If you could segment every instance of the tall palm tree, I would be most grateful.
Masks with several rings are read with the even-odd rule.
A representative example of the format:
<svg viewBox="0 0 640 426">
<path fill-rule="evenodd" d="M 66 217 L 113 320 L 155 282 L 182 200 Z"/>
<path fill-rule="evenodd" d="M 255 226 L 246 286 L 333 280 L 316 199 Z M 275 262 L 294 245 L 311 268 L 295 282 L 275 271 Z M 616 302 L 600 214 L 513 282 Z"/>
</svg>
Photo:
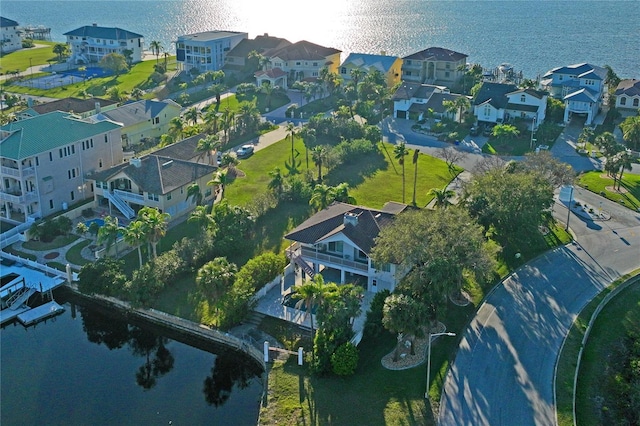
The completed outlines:
<svg viewBox="0 0 640 426">
<path fill-rule="evenodd" d="M 305 147 L 306 160 L 306 164 L 307 170 L 309 167 L 309 151 L 310 147 L 314 147 L 317 139 L 316 137 L 316 133 L 315 129 L 310 127 L 307 125 L 303 125 L 300 131 L 301 136 Z"/>
<path fill-rule="evenodd" d="M 434 205 L 437 208 L 445 208 L 451 205 L 450 199 L 455 196 L 455 191 L 449 189 L 448 190 L 446 186 L 441 189 L 437 188 L 433 188 L 429 190 L 428 194 L 433 195 L 435 200 Z"/>
<path fill-rule="evenodd" d="M 296 286 L 292 297 L 299 299 L 295 306 L 299 311 L 304 305 L 305 309 L 305 320 L 308 316 L 310 319 L 311 337 L 313 342 L 315 334 L 313 316 L 313 310 L 321 304 L 324 298 L 324 282 L 321 274 L 315 274 L 313 281 L 308 281 L 300 286 Z M 315 357 L 315 352 L 312 352 L 312 357 Z"/>
<path fill-rule="evenodd" d="M 622 130 L 623 138 L 626 142 L 629 148 L 636 150 L 640 150 L 640 115 L 631 117 L 627 117 L 620 125 L 620 129 Z"/>
<path fill-rule="evenodd" d="M 213 164 L 213 152 L 220 148 L 221 144 L 220 137 L 216 134 L 211 134 L 199 140 L 196 147 L 196 152 L 200 152 L 199 159 L 206 155 L 208 160 L 208 164 Z"/>
<path fill-rule="evenodd" d="M 160 62 L 159 61 L 159 57 L 162 50 L 164 49 L 161 42 L 156 40 L 154 40 L 150 42 L 149 46 L 152 52 L 156 57 L 156 63 Z"/>
<path fill-rule="evenodd" d="M 614 135 L 610 132 L 604 132 L 599 135 L 595 138 L 595 143 L 598 147 L 603 153 L 605 157 L 609 158 L 618 153 L 622 148 L 617 142 Z"/>
<path fill-rule="evenodd" d="M 193 183 L 187 187 L 187 195 L 186 200 L 190 200 L 198 206 L 202 204 L 203 199 L 203 195 L 199 185 L 197 185 L 199 184 L 195 182 Z"/>
<path fill-rule="evenodd" d="M 354 68 L 350 70 L 350 76 L 353 82 L 356 89 L 360 81 L 364 75 L 364 71 L 358 68 Z"/>
<path fill-rule="evenodd" d="M 206 130 L 212 133 L 216 133 L 220 130 L 219 127 L 219 122 L 222 114 L 214 108 L 209 108 L 204 115 L 203 118 L 205 125 Z"/>
<path fill-rule="evenodd" d="M 173 136 L 177 139 L 178 137 L 181 139 L 183 135 L 184 129 L 184 124 L 181 117 L 175 117 L 170 120 L 169 134 Z"/>
<path fill-rule="evenodd" d="M 272 85 L 267 82 L 263 82 L 261 87 L 260 90 L 265 96 L 267 105 L 267 109 L 270 110 L 271 108 L 271 100 L 273 93 L 274 89 Z"/>
<path fill-rule="evenodd" d="M 203 231 L 210 230 L 214 229 L 215 222 L 213 216 L 209 212 L 207 206 L 202 205 L 198 205 L 191 213 L 187 221 L 190 223 L 194 223 L 198 224 Z"/>
<path fill-rule="evenodd" d="M 402 202 L 405 203 L 405 157 L 410 153 L 406 146 L 405 142 L 401 142 L 394 147 L 394 157 L 402 167 Z"/>
<path fill-rule="evenodd" d="M 146 235 L 144 223 L 138 220 L 134 220 L 136 221 L 131 222 L 127 227 L 123 228 L 123 237 L 126 243 L 131 246 L 136 248 L 138 253 L 140 269 L 143 265 L 142 252 L 141 247 L 143 243 L 146 239 Z"/>
<path fill-rule="evenodd" d="M 620 185 L 622 180 L 623 174 L 625 169 L 631 172 L 633 161 L 633 157 L 630 153 L 625 150 L 618 153 L 615 157 L 615 162 L 618 166 L 620 171 L 618 178 L 618 190 L 620 190 Z"/>
<path fill-rule="evenodd" d="M 225 142 L 229 142 L 229 133 L 233 125 L 234 121 L 234 117 L 233 113 L 229 108 L 225 108 L 221 116 L 220 125 L 224 135 Z"/>
<path fill-rule="evenodd" d="M 138 211 L 138 220 L 141 220 L 144 225 L 146 236 L 148 241 L 151 245 L 152 249 L 153 259 L 157 258 L 157 245 L 161 239 L 166 233 L 170 216 L 168 213 L 162 213 L 157 209 L 146 206 Z"/>
<path fill-rule="evenodd" d="M 259 122 L 259 112 L 254 102 L 242 102 L 239 107 L 239 112 L 237 120 L 241 133 L 246 134 L 253 132 Z"/>
<path fill-rule="evenodd" d="M 225 257 L 218 257 L 204 264 L 198 271 L 196 278 L 196 282 L 198 289 L 203 296 L 215 306 L 216 318 L 220 311 L 221 299 L 230 288 L 234 281 L 237 270 L 235 263 L 229 263 Z"/>
<path fill-rule="evenodd" d="M 116 243 L 118 236 L 122 229 L 119 225 L 118 217 L 107 216 L 104 220 L 104 224 L 100 228 L 98 232 L 98 236 L 97 240 L 99 244 L 104 243 L 106 248 L 105 252 L 107 255 L 111 247 L 115 244 L 115 254 L 117 258 L 119 254 L 118 248 Z"/>
<path fill-rule="evenodd" d="M 317 145 L 311 149 L 311 156 L 314 163 L 318 168 L 318 183 L 322 183 L 322 166 L 328 154 L 328 148 L 323 145 Z"/>
<path fill-rule="evenodd" d="M 221 199 L 224 199 L 225 187 L 226 187 L 228 175 L 227 170 L 218 170 L 213 176 L 212 180 L 208 181 L 207 184 L 209 186 L 216 186 L 220 188 L 221 194 Z"/>
<path fill-rule="evenodd" d="M 463 119 L 463 115 L 464 111 L 469 109 L 470 107 L 470 103 L 469 99 L 465 96 L 459 96 L 454 100 L 454 104 L 456 107 L 459 113 L 459 122 L 462 123 Z"/>
<path fill-rule="evenodd" d="M 414 163 L 414 177 L 413 194 L 412 203 L 415 207 L 416 205 L 416 195 L 417 179 L 418 165 L 419 153 L 420 153 L 419 149 L 415 149 L 414 154 L 412 160 L 413 165 Z"/>
<path fill-rule="evenodd" d="M 314 206 L 318 211 L 326 208 L 334 199 L 334 189 L 331 187 L 324 184 L 318 184 L 314 187 L 310 201 L 310 205 Z"/>
<path fill-rule="evenodd" d="M 196 107 L 191 107 L 184 113 L 184 117 L 187 122 L 190 122 L 195 126 L 202 115 L 201 111 Z"/>
</svg>

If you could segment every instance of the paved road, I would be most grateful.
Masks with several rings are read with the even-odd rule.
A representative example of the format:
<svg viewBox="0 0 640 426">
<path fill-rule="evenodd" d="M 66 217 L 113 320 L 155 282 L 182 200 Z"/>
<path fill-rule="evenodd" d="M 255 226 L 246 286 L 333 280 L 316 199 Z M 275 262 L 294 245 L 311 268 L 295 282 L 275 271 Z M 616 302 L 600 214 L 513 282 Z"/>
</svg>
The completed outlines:
<svg viewBox="0 0 640 426">
<path fill-rule="evenodd" d="M 518 270 L 497 287 L 478 311 L 476 316 L 465 331 L 455 360 L 445 380 L 439 418 L 441 425 L 556 425 L 556 414 L 553 387 L 555 363 L 562 343 L 576 315 L 591 299 L 616 278 L 640 266 L 640 215 L 626 209 L 589 192 L 577 189 L 575 198 L 604 209 L 611 213 L 611 221 L 593 222 L 571 214 L 570 227 L 576 238 L 576 244 L 561 247 L 536 259 Z M 567 219 L 567 208 L 557 202 L 553 214 L 564 223 Z"/>
</svg>

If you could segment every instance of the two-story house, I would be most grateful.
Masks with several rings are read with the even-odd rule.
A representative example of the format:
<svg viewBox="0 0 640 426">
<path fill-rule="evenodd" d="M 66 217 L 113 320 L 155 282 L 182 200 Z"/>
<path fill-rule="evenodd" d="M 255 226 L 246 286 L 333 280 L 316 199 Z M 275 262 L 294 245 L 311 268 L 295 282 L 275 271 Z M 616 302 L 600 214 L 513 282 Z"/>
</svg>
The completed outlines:
<svg viewBox="0 0 640 426">
<path fill-rule="evenodd" d="M 564 122 L 568 123 L 574 114 L 585 117 L 585 125 L 591 125 L 594 119 L 600 110 L 605 100 L 607 93 L 606 80 L 607 72 L 605 68 L 585 63 L 581 63 L 552 69 L 546 73 L 541 81 L 541 87 L 548 92 L 552 97 L 563 100 L 565 104 Z"/>
<path fill-rule="evenodd" d="M 16 118 L 20 119 L 32 117 L 56 111 L 60 111 L 69 113 L 81 118 L 87 118 L 103 111 L 108 111 L 116 108 L 118 103 L 112 100 L 95 98 L 85 99 L 70 97 L 68 98 L 60 99 L 44 103 L 34 104 L 30 100 L 30 104 L 27 109 L 23 110 L 16 114 Z"/>
<path fill-rule="evenodd" d="M 202 73 L 203 72 L 220 70 L 225 64 L 227 54 L 243 40 L 248 38 L 248 33 L 231 31 L 207 31 L 198 33 L 179 36 L 176 42 L 176 57 L 179 68 L 186 71 L 190 71 L 195 69 Z"/>
<path fill-rule="evenodd" d="M 622 110 L 627 110 L 635 114 L 640 108 L 640 80 L 634 79 L 624 79 L 626 80 L 621 80 L 616 89 L 614 95 L 616 99 L 615 108 Z"/>
<path fill-rule="evenodd" d="M 396 215 L 404 211 L 408 206 L 390 201 L 380 210 L 336 202 L 325 209 L 315 214 L 287 234 L 285 238 L 294 242 L 287 250 L 287 255 L 303 278 L 312 278 L 317 273 L 323 273 L 325 277 L 334 275 L 342 283 L 357 283 L 370 292 L 377 292 L 385 289 L 392 291 L 406 273 L 393 264 L 375 264 L 369 256 L 380 230 L 391 223 Z"/>
<path fill-rule="evenodd" d="M 431 47 L 403 58 L 402 69 L 402 81 L 443 85 L 450 87 L 459 81 L 463 76 L 465 72 L 466 62 L 468 55 L 439 47 Z"/>
<path fill-rule="evenodd" d="M 340 62 L 340 50 L 321 46 L 304 40 L 281 48 L 271 49 L 263 53 L 268 62 L 264 70 L 258 71 L 255 75 L 258 87 L 264 82 L 286 88 L 295 81 L 313 81 L 319 77 L 321 69 L 326 67 L 331 73 L 337 73 Z"/>
<path fill-rule="evenodd" d="M 418 120 L 423 119 L 428 110 L 427 104 L 434 94 L 439 93 L 449 93 L 449 89 L 443 86 L 438 86 L 404 81 L 397 89 L 392 97 L 394 104 L 394 118 Z"/>
<path fill-rule="evenodd" d="M 479 124 L 492 125 L 498 123 L 505 123 L 517 118 L 526 122 L 529 128 L 535 128 L 543 122 L 546 116 L 547 95 L 543 92 L 532 89 L 519 89 L 516 85 L 490 82 L 484 82 L 474 98 L 473 103 L 474 112 Z"/>
<path fill-rule="evenodd" d="M 11 123 L 0 128 L 0 159 L 1 163 L 0 176 L 1 181 L 0 198 L 2 212 L 6 217 L 25 222 L 46 216 L 64 210 L 74 203 L 93 197 L 94 187 L 84 179 L 87 174 L 106 169 L 123 161 L 123 152 L 120 140 L 120 125 L 109 121 L 89 122 L 63 112 L 52 112 Z"/>
<path fill-rule="evenodd" d="M 127 103 L 116 108 L 101 112 L 90 119 L 99 121 L 107 119 L 113 121 L 122 125 L 121 134 L 122 144 L 125 149 L 140 143 L 144 138 L 158 138 L 169 131 L 170 121 L 174 118 L 180 116 L 181 110 L 181 106 L 172 100 L 168 99 L 163 101 L 143 100 Z"/>
<path fill-rule="evenodd" d="M 363 75 L 362 79 L 365 75 L 374 70 L 379 71 L 384 77 L 388 88 L 393 87 L 401 81 L 400 77 L 402 64 L 402 59 L 398 57 L 393 56 L 358 53 L 350 53 L 348 57 L 340 64 L 339 73 L 340 77 L 346 82 L 352 81 L 352 70 L 356 69 L 361 71 Z"/>
<path fill-rule="evenodd" d="M 129 219 L 134 218 L 141 207 L 148 206 L 170 214 L 174 218 L 188 213 L 194 209 L 195 205 L 192 200 L 188 199 L 188 187 L 196 182 L 202 190 L 204 203 L 211 201 L 214 195 L 212 187 L 206 185 L 217 167 L 210 165 L 151 154 L 138 158 L 132 158 L 130 162 L 118 165 L 103 171 L 92 174 L 87 178 L 94 182 L 96 205 L 114 207 L 123 215 Z"/>
<path fill-rule="evenodd" d="M 257 36 L 253 39 L 249 39 L 247 38 L 242 40 L 226 54 L 225 69 L 241 70 L 246 66 L 250 53 L 255 51 L 257 53 L 262 55 L 269 50 L 278 49 L 292 44 L 286 39 L 270 36 L 266 32 L 265 34 Z"/>
<path fill-rule="evenodd" d="M 8 53 L 22 48 L 22 37 L 18 27 L 20 25 L 16 21 L 0 16 L 0 54 Z"/>
<path fill-rule="evenodd" d="M 118 28 L 114 27 L 100 27 L 95 24 L 88 26 L 84 26 L 63 34 L 67 37 L 67 43 L 70 47 L 71 53 L 67 61 L 72 64 L 88 64 L 100 62 L 103 57 L 112 53 L 117 53 L 124 56 L 125 51 L 130 51 L 132 63 L 141 62 L 144 49 L 144 39 L 142 35 Z"/>
</svg>

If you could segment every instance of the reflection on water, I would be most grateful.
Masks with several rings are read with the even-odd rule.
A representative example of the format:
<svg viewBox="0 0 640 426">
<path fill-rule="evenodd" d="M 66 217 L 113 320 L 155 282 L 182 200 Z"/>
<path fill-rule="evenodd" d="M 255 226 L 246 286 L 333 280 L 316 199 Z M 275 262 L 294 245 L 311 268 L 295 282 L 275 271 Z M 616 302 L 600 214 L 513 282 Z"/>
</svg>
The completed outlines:
<svg viewBox="0 0 640 426">
<path fill-rule="evenodd" d="M 251 361 L 231 352 L 220 350 L 215 354 L 181 343 L 141 324 L 132 324 L 93 308 L 76 307 L 66 303 L 64 314 L 28 329 L 18 325 L 7 325 L 0 334 L 1 402 L 0 425 L 42 424 L 52 425 L 83 424 L 169 424 L 221 424 L 248 425 L 256 423 L 262 389 L 261 370 Z"/>
</svg>

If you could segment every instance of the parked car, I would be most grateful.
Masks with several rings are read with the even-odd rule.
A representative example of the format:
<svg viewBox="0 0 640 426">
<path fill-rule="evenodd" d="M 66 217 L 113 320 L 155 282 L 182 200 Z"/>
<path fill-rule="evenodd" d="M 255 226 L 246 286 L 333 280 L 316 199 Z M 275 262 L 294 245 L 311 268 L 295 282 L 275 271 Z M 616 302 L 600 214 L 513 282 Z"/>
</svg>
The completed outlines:
<svg viewBox="0 0 640 426">
<path fill-rule="evenodd" d="M 485 126 L 483 130 L 483 136 L 487 136 L 488 137 L 492 135 L 493 127 L 491 126 Z"/>
<path fill-rule="evenodd" d="M 473 136 L 478 136 L 480 131 L 478 126 L 475 125 L 470 128 L 470 135 Z"/>
<path fill-rule="evenodd" d="M 246 158 L 252 155 L 254 151 L 254 146 L 250 144 L 245 144 L 247 145 L 242 145 L 236 152 L 236 156 L 239 158 Z"/>
</svg>

